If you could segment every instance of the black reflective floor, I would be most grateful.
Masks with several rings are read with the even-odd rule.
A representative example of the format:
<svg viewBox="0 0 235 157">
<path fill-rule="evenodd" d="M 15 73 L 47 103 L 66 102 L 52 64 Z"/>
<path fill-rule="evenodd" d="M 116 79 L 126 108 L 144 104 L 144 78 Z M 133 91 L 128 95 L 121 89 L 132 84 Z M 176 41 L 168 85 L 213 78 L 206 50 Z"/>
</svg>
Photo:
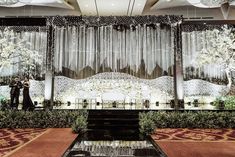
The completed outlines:
<svg viewBox="0 0 235 157">
<path fill-rule="evenodd" d="M 63 157 L 77 157 L 81 156 L 102 157 L 167 157 L 157 145 L 151 141 L 151 139 L 146 138 L 142 138 L 136 131 L 130 132 L 130 131 L 125 134 L 124 132 L 119 134 L 113 133 L 113 131 L 101 131 L 95 130 L 97 131 L 89 131 L 85 133 L 78 136 L 77 138 L 68 149 L 65 153 Z M 125 135 L 125 136 L 120 135 L 122 134 Z"/>
</svg>

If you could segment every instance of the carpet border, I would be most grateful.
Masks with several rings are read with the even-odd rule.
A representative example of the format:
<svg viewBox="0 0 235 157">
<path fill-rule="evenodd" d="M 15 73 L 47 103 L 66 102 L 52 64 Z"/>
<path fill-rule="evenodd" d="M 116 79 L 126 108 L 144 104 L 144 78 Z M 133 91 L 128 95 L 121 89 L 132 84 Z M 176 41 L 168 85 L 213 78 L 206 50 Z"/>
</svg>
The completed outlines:
<svg viewBox="0 0 235 157">
<path fill-rule="evenodd" d="M 27 142 L 13 150 L 3 156 L 4 157 L 8 157 L 22 148 L 35 140 L 43 135 L 51 130 L 51 128 L 46 129 L 43 133 L 42 133 L 31 140 Z"/>
</svg>

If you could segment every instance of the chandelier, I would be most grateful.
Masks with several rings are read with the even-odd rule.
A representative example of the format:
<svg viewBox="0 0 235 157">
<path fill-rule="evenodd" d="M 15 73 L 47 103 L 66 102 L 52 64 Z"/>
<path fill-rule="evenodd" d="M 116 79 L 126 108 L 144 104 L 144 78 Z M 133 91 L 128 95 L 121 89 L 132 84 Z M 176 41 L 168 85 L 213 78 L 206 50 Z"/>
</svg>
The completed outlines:
<svg viewBox="0 0 235 157">
<path fill-rule="evenodd" d="M 225 3 L 230 3 L 234 0 L 201 0 L 200 2 L 205 5 L 208 6 L 219 6 Z"/>
<path fill-rule="evenodd" d="M 19 0 L 0 0 L 0 5 L 13 5 L 19 2 Z"/>
<path fill-rule="evenodd" d="M 0 0 L 0 6 L 8 6 L 20 4 L 26 4 L 31 2 L 33 0 Z"/>
<path fill-rule="evenodd" d="M 227 19 L 228 18 L 230 6 L 234 6 L 235 4 L 235 0 L 187 0 L 189 3 L 196 7 L 203 8 L 221 8 L 222 13 L 224 17 L 224 19 Z"/>
<path fill-rule="evenodd" d="M 231 4 L 235 2 L 235 0 L 187 0 L 188 2 L 197 7 L 204 8 L 215 8 L 219 7 L 224 4 L 227 4 L 225 3 Z"/>
</svg>

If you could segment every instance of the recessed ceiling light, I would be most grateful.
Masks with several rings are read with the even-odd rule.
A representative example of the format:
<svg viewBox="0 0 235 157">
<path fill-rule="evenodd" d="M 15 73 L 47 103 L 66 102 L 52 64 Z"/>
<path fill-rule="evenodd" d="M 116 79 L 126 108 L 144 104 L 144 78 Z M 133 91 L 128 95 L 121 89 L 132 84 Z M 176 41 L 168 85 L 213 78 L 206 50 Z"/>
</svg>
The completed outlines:
<svg viewBox="0 0 235 157">
<path fill-rule="evenodd" d="M 115 6 L 115 4 L 113 3 L 110 5 Z"/>
<path fill-rule="evenodd" d="M 88 7 L 88 4 L 86 4 L 85 7 Z"/>
</svg>

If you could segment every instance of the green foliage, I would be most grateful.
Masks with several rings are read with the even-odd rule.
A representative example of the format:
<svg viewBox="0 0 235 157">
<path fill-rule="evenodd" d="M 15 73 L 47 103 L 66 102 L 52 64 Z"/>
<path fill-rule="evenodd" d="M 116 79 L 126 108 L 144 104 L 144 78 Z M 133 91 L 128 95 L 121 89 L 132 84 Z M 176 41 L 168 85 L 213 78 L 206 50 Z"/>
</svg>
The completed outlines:
<svg viewBox="0 0 235 157">
<path fill-rule="evenodd" d="M 7 99 L 4 97 L 0 95 L 0 110 L 5 110 L 9 108 L 7 103 Z"/>
<path fill-rule="evenodd" d="M 226 109 L 230 110 L 231 108 L 231 110 L 234 109 L 235 109 L 235 96 L 228 96 L 227 98 L 226 96 L 225 103 L 225 109 Z"/>
<path fill-rule="evenodd" d="M 204 111 L 186 112 L 188 111 L 182 112 L 178 111 L 168 112 L 164 111 L 160 111 L 158 112 L 144 113 L 140 113 L 139 119 L 140 131 L 143 133 L 149 134 L 156 128 L 235 128 L 235 112 L 220 112 Z"/>
<path fill-rule="evenodd" d="M 225 97 L 220 97 L 216 98 L 216 99 L 213 103 L 214 106 L 215 104 L 216 108 L 216 109 L 220 109 L 220 104 L 219 103 L 220 101 L 224 101 L 224 106 L 225 104 L 224 109 L 229 110 L 234 110 L 235 108 L 235 96 L 227 96 Z"/>
<path fill-rule="evenodd" d="M 139 119 L 140 133 L 144 135 L 145 135 L 149 134 L 153 132 L 155 128 L 155 126 L 153 118 L 153 112 L 148 112 L 146 113 L 140 113 L 139 115 Z"/>
<path fill-rule="evenodd" d="M 84 112 L 84 113 L 78 116 L 77 117 L 75 121 L 72 125 L 72 129 L 74 133 L 78 133 L 87 129 L 87 123 L 88 125 L 87 120 L 88 116 L 87 112 Z"/>
<path fill-rule="evenodd" d="M 35 111 L 31 112 L 27 111 L 7 110 L 5 111 L 0 111 L 0 128 L 67 128 L 71 127 L 73 123 L 76 119 L 78 116 L 86 114 L 87 111 L 76 110 L 70 111 L 72 110 L 62 110 L 42 111 Z"/>
</svg>

